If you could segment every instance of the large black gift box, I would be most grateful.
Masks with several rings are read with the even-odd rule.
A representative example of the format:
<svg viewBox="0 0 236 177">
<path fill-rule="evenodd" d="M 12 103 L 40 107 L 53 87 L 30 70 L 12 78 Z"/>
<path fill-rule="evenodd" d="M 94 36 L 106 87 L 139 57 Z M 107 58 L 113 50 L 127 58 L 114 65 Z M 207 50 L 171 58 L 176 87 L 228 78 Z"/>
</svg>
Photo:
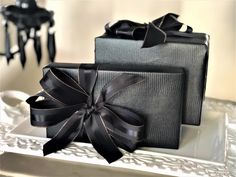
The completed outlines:
<svg viewBox="0 0 236 177">
<path fill-rule="evenodd" d="M 179 68 L 163 67 L 156 67 L 148 66 L 145 68 L 136 66 L 132 67 L 109 65 L 103 65 L 99 66 L 91 64 L 84 64 L 80 65 L 76 64 L 50 64 L 43 69 L 44 75 L 48 72 L 50 68 L 56 68 L 72 78 L 76 82 L 92 82 L 89 78 L 84 79 L 80 72 L 86 73 L 97 69 L 98 76 L 94 90 L 94 100 L 96 100 L 104 85 L 105 85 L 113 79 L 123 73 L 134 74 L 142 77 L 143 81 L 128 88 L 124 89 L 116 95 L 114 97 L 109 103 L 130 109 L 142 117 L 145 123 L 145 137 L 143 142 L 138 145 L 141 146 L 147 146 L 167 148 L 178 148 L 179 144 L 180 131 L 182 118 L 182 106 L 184 91 L 184 75 L 183 69 Z M 53 138 L 66 121 L 64 121 L 55 125 L 47 127 L 47 136 Z M 87 141 L 84 134 L 82 138 L 80 135 L 74 141 Z"/>
<path fill-rule="evenodd" d="M 185 124 L 200 125 L 202 102 L 203 100 L 206 82 L 207 65 L 208 61 L 209 36 L 202 33 L 193 33 L 191 28 L 189 26 L 187 32 L 180 32 L 175 29 L 175 26 L 177 22 L 175 18 L 178 17 L 168 13 L 164 18 L 170 20 L 166 22 L 166 26 L 171 26 L 173 21 L 173 29 L 169 29 L 164 26 L 163 28 L 154 25 L 160 21 L 164 23 L 166 21 L 162 18 L 158 19 L 152 23 L 147 25 L 133 23 L 129 21 L 121 21 L 109 29 L 107 25 L 108 30 L 105 34 L 95 39 L 95 62 L 98 64 L 108 63 L 112 64 L 139 65 L 144 68 L 147 64 L 155 66 L 167 65 L 169 66 L 184 67 L 186 74 L 186 84 L 185 88 L 186 92 L 186 97 L 183 112 L 183 123 Z M 144 39 L 140 36 L 136 37 L 140 29 L 146 30 L 148 27 L 149 31 L 145 35 Z M 112 34 L 109 30 L 112 31 L 117 34 Z M 158 36 L 154 36 L 156 32 Z M 163 34 L 163 38 L 159 37 Z M 160 40 L 159 42 L 154 40 Z"/>
</svg>

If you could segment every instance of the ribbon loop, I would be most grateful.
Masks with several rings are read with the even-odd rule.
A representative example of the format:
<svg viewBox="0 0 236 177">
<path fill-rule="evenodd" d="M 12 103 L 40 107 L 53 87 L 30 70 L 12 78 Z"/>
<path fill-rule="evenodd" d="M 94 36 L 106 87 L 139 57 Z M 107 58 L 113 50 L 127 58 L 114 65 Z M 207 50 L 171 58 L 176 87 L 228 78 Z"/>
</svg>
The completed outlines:
<svg viewBox="0 0 236 177">
<path fill-rule="evenodd" d="M 134 151 L 137 145 L 143 138 L 144 124 L 142 118 L 137 114 L 126 108 L 108 104 L 109 99 L 115 96 L 119 92 L 126 88 L 143 81 L 142 76 L 131 74 L 122 74 L 109 82 L 102 88 L 98 101 L 94 104 L 93 95 L 94 89 L 98 75 L 97 71 L 88 73 L 84 71 L 80 72 L 80 75 L 87 76 L 89 75 L 91 84 L 84 81 L 80 81 L 85 85 L 89 93 L 86 92 L 83 87 L 69 76 L 56 68 L 51 68 L 44 76 L 40 82 L 41 86 L 43 87 L 44 91 L 34 96 L 30 97 L 26 102 L 30 104 L 31 116 L 31 124 L 35 126 L 47 126 L 54 125 L 60 122 L 65 121 L 63 125 L 54 137 L 44 145 L 43 149 L 44 155 L 52 153 L 62 149 L 69 145 L 75 138 L 80 137 L 85 133 L 96 150 L 101 155 L 110 163 L 123 156 L 118 147 L 120 147 L 130 152 Z M 45 98 L 42 100 L 37 101 L 40 96 Z"/>
<path fill-rule="evenodd" d="M 180 22 L 177 20 L 178 16 L 178 15 L 171 13 L 169 13 L 147 24 L 142 24 L 127 20 L 121 20 L 111 26 L 108 24 L 105 25 L 105 33 L 106 35 L 114 37 L 127 39 L 142 40 L 144 41 L 142 47 L 143 48 L 152 47 L 159 44 L 164 43 L 166 42 L 167 36 L 184 37 L 182 36 L 186 37 L 186 35 L 182 35 L 183 32 L 179 32 L 179 31 L 184 24 Z M 187 26 L 187 30 L 183 33 L 192 33 L 193 29 L 189 26 Z"/>
<path fill-rule="evenodd" d="M 40 81 L 40 83 L 43 89 L 51 96 L 55 99 L 65 104 L 71 105 L 72 104 L 81 103 L 86 101 L 84 100 L 87 100 L 88 95 L 80 85 L 75 82 L 72 78 L 56 69 L 52 68 L 47 72 L 47 73 Z"/>
<path fill-rule="evenodd" d="M 119 146 L 120 147 L 130 152 L 132 152 L 135 150 L 136 146 L 137 143 L 141 142 L 144 136 L 143 131 L 144 133 L 144 124 L 143 120 L 140 119 L 138 115 L 131 111 L 126 108 L 113 105 L 106 105 L 106 107 L 104 107 L 102 111 L 98 111 L 103 119 L 105 125 L 106 125 L 109 132 L 114 140 Z"/>
</svg>

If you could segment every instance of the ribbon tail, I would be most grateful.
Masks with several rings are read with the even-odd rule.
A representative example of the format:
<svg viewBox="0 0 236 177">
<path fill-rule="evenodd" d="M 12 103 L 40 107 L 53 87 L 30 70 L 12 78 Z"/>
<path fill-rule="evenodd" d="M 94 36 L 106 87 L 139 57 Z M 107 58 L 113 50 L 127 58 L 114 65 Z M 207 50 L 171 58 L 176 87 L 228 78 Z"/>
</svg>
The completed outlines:
<svg viewBox="0 0 236 177">
<path fill-rule="evenodd" d="M 149 23 L 148 28 L 147 26 L 147 31 L 145 35 L 144 40 L 142 47 L 143 48 L 153 47 L 154 46 L 158 44 L 165 43 L 166 39 L 166 37 L 167 37 L 165 32 L 159 28 L 154 25 L 153 23 Z"/>
<path fill-rule="evenodd" d="M 111 163 L 117 160 L 123 156 L 123 155 L 114 142 L 106 129 L 105 125 L 102 119 L 100 114 L 92 114 L 90 118 L 85 121 L 84 126 L 88 137 L 93 146 L 100 155 L 104 157 L 107 161 L 109 163 Z"/>
<path fill-rule="evenodd" d="M 83 123 L 85 115 L 85 111 L 83 110 L 79 110 L 81 111 L 77 111 L 69 118 L 68 119 L 59 131 L 55 136 L 43 146 L 43 152 L 44 156 L 58 151 L 68 146 L 81 132 L 82 129 L 83 131 Z"/>
</svg>

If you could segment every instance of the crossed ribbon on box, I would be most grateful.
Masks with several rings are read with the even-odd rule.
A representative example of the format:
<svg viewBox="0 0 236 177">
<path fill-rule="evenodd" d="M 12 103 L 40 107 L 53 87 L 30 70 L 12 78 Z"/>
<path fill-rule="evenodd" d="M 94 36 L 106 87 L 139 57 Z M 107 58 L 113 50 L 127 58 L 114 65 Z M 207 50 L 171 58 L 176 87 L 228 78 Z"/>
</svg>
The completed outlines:
<svg viewBox="0 0 236 177">
<path fill-rule="evenodd" d="M 44 90 L 38 94 L 27 99 L 27 103 L 30 103 L 31 119 L 31 124 L 34 126 L 49 126 L 57 124 L 63 121 L 66 121 L 54 137 L 43 146 L 43 151 L 44 155 L 63 149 L 78 137 L 82 137 L 85 133 L 89 140 L 98 153 L 101 155 L 110 163 L 122 157 L 122 154 L 118 147 L 122 148 L 130 152 L 134 151 L 138 142 L 143 141 L 144 120 L 134 112 L 126 108 L 117 105 L 109 104 L 109 100 L 113 98 L 121 91 L 126 88 L 142 82 L 144 78 L 135 74 L 124 73 L 114 78 L 103 87 L 98 98 L 94 102 L 94 91 L 98 76 L 98 70 L 89 70 L 79 69 L 80 84 L 65 73 L 55 68 L 50 68 L 41 80 L 40 83 Z M 45 98 L 43 100 L 39 100 L 40 96 Z"/>
</svg>

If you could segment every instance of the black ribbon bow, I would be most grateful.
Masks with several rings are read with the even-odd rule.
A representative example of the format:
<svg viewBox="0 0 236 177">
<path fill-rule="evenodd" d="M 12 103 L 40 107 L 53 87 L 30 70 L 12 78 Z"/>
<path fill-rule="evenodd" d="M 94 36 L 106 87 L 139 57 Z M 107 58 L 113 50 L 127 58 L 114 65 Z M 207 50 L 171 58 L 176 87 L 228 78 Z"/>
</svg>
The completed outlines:
<svg viewBox="0 0 236 177">
<path fill-rule="evenodd" d="M 95 103 L 93 96 L 98 74 L 96 70 L 79 70 L 80 83 L 78 83 L 65 73 L 55 68 L 51 68 L 44 76 L 40 82 L 41 85 L 44 91 L 34 96 L 30 97 L 26 102 L 30 104 L 31 116 L 31 124 L 35 126 L 47 126 L 54 125 L 65 120 L 65 123 L 53 138 L 44 145 L 43 149 L 44 155 L 46 155 L 64 148 L 76 138 L 86 134 L 89 140 L 100 155 L 101 155 L 110 163 L 122 157 L 122 154 L 118 147 L 122 148 L 130 152 L 134 151 L 138 142 L 142 141 L 143 137 L 144 125 L 143 119 L 129 109 L 115 105 L 109 104 L 109 100 L 113 98 L 116 94 L 126 88 L 143 81 L 142 76 L 125 73 L 116 77 L 103 87 L 98 98 Z M 44 96 L 44 99 L 37 101 L 40 96 Z"/>
<path fill-rule="evenodd" d="M 178 16 L 178 15 L 171 13 L 169 13 L 153 21 L 148 24 L 144 23 L 145 24 L 137 23 L 132 21 L 126 20 L 121 20 L 109 27 L 109 23 L 105 25 L 105 32 L 108 36 L 122 38 L 127 39 L 142 40 L 144 41 L 142 47 L 143 48 L 151 47 L 162 43 L 165 43 L 167 39 L 167 36 L 186 37 L 190 37 L 187 33 L 192 33 L 192 29 L 189 25 L 184 33 L 179 32 L 179 31 L 184 24 L 180 22 L 177 20 Z"/>
</svg>

